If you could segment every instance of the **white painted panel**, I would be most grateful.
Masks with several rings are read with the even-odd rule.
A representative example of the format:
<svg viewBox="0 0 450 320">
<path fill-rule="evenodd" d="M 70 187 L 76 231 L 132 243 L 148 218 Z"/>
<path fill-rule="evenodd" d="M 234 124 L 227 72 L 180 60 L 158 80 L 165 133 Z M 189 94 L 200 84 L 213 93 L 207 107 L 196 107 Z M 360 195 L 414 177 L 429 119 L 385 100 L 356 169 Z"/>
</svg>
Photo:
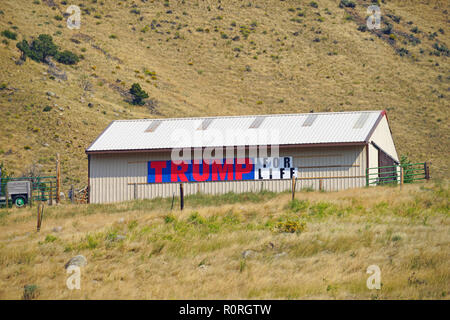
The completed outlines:
<svg viewBox="0 0 450 320">
<path fill-rule="evenodd" d="M 399 160 L 393 139 L 390 130 L 386 116 L 384 115 L 382 119 L 379 123 L 369 140 L 370 142 L 374 142 L 396 161 L 400 161 Z"/>
</svg>

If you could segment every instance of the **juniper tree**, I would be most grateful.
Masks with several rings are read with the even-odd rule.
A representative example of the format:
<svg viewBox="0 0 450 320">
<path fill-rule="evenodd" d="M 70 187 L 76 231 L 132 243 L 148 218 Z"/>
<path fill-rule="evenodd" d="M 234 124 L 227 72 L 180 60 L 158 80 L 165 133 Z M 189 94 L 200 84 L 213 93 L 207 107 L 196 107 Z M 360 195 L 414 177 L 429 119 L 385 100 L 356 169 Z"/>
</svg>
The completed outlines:
<svg viewBox="0 0 450 320">
<path fill-rule="evenodd" d="M 138 105 L 142 105 L 144 104 L 143 100 L 149 97 L 149 96 L 141 87 L 138 83 L 134 83 L 131 87 L 129 91 L 129 92 L 133 97 L 132 104 Z"/>
</svg>

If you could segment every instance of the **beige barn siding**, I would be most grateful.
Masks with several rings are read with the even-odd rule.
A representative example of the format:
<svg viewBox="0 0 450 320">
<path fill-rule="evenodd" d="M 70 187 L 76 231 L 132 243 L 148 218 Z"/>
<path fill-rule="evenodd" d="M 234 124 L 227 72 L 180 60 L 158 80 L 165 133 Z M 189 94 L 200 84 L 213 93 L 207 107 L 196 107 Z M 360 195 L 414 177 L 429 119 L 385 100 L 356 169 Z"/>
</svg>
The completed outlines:
<svg viewBox="0 0 450 320">
<path fill-rule="evenodd" d="M 383 117 L 377 126 L 372 135 L 369 139 L 369 168 L 373 168 L 369 170 L 371 175 L 369 176 L 373 179 L 377 177 L 376 173 L 380 170 L 376 169 L 379 165 L 378 158 L 378 149 L 370 142 L 373 142 L 396 161 L 399 161 L 398 155 L 395 146 L 393 139 L 386 116 Z M 397 168 L 397 180 L 400 181 L 400 168 Z M 376 184 L 371 184 L 372 186 L 376 186 Z M 371 180 L 373 182 L 375 181 Z"/>
<path fill-rule="evenodd" d="M 386 115 L 383 117 L 370 138 L 368 142 L 374 142 L 390 156 L 395 160 L 399 161 L 392 135 L 389 126 Z"/>
<path fill-rule="evenodd" d="M 161 197 L 170 197 L 174 194 L 179 196 L 179 183 L 147 184 L 147 161 L 152 160 L 170 160 L 170 152 L 153 153 L 142 153 L 92 154 L 90 162 L 90 173 L 91 203 L 104 203 L 125 201 L 134 199 L 136 190 L 136 195 L 138 199 Z M 280 149 L 280 156 L 292 156 L 295 166 L 299 167 L 299 180 L 296 185 L 296 190 L 307 188 L 319 189 L 319 180 L 310 178 L 323 178 L 323 188 L 328 191 L 340 190 L 350 188 L 361 187 L 365 185 L 365 174 L 366 154 L 364 146 L 356 147 L 291 148 Z M 210 194 L 216 194 L 230 192 L 256 192 L 264 190 L 280 192 L 291 189 L 291 180 L 259 180 L 257 181 L 236 181 L 216 182 L 184 183 L 184 190 L 186 195 L 194 194 L 198 192 Z M 348 167 L 335 168 L 301 168 L 305 167 L 331 166 L 338 165 L 352 165 Z M 333 178 L 331 177 L 350 177 L 348 178 Z M 359 178 L 352 178 L 359 175 Z"/>
</svg>

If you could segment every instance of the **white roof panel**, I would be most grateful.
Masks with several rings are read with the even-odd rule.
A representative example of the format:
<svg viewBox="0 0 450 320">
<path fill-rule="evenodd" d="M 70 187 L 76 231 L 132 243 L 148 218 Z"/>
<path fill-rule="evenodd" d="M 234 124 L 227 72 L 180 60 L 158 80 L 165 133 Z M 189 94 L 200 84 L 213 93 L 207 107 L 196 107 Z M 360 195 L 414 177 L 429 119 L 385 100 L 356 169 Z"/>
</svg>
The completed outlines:
<svg viewBox="0 0 450 320">
<path fill-rule="evenodd" d="M 355 112 L 313 113 L 318 116 L 312 122 L 308 121 L 305 127 L 303 124 L 311 113 L 301 114 L 285 114 L 190 118 L 160 119 L 117 120 L 112 122 L 91 145 L 86 151 L 91 152 L 163 149 L 212 147 L 221 146 L 266 145 L 312 144 L 327 143 L 341 143 L 364 142 L 379 118 L 383 115 L 384 111 L 359 111 Z M 264 121 L 256 128 L 250 128 L 255 118 L 264 116 Z M 161 122 L 154 131 L 148 129 L 153 120 L 160 120 Z M 205 119 L 213 119 L 205 130 L 200 130 Z"/>
</svg>

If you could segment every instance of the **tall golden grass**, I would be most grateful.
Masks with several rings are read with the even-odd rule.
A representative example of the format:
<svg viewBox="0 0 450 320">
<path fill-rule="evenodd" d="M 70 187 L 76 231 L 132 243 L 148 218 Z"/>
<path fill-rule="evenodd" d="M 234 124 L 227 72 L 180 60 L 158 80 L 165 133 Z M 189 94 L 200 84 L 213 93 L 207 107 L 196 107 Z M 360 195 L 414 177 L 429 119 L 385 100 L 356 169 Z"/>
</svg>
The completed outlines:
<svg viewBox="0 0 450 320">
<path fill-rule="evenodd" d="M 336 192 L 300 192 L 292 203 L 289 194 L 253 194 L 214 196 L 203 195 L 188 197 L 184 211 L 170 210 L 170 201 L 159 199 L 104 205 L 77 205 L 65 204 L 45 208 L 42 230 L 36 233 L 36 209 L 0 209 L 0 299 L 21 299 L 25 285 L 38 285 L 38 299 L 334 299 L 448 299 L 450 284 L 449 182 L 429 183 L 397 187 L 377 187 Z M 63 265 L 76 254 L 83 254 L 89 263 L 81 269 L 81 290 L 69 290 L 66 286 L 67 275 Z M 381 268 L 381 290 L 370 290 L 366 287 L 367 267 L 374 264 Z M 284 232 L 278 227 L 289 221 L 300 221 L 306 228 L 297 232 Z M 51 231 L 58 226 L 63 227 L 61 232 Z M 251 249 L 250 254 L 244 258 L 242 253 Z M 126 236 L 124 240 L 117 240 L 117 235 Z"/>
</svg>

